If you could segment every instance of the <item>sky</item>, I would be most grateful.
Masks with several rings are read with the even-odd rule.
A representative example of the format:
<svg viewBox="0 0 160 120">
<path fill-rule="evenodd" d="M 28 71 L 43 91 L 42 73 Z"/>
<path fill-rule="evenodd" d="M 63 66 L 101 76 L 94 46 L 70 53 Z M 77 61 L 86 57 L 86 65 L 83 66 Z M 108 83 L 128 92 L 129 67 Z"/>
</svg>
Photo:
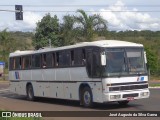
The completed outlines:
<svg viewBox="0 0 160 120">
<path fill-rule="evenodd" d="M 113 31 L 137 30 L 145 30 L 160 31 L 160 1 L 158 0 L 6 0 L 4 1 L 0 1 L 0 31 L 6 29 L 9 31 L 27 31 L 34 32 L 36 27 L 36 23 L 39 21 L 49 12 L 52 16 L 57 15 L 60 20 L 61 23 L 62 21 L 62 17 L 65 15 L 69 14 L 80 15 L 75 11 L 78 9 L 82 9 L 89 12 L 86 13 L 90 15 L 96 14 L 100 14 L 108 23 L 108 30 Z M 23 17 L 23 21 L 19 21 L 15 20 L 15 15 L 14 11 L 15 9 L 15 5 L 23 5 L 23 12 L 24 10 Z M 2 10 L 10 10 L 13 12 L 6 12 Z"/>
</svg>

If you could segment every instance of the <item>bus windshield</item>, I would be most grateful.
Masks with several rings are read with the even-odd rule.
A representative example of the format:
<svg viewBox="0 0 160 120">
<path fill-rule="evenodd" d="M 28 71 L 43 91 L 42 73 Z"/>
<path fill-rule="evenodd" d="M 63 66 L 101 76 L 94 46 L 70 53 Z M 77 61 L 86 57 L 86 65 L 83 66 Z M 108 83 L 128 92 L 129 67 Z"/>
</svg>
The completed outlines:
<svg viewBox="0 0 160 120">
<path fill-rule="evenodd" d="M 144 74 L 147 72 L 146 69 L 145 63 L 144 62 L 144 58 L 143 49 L 137 48 L 129 48 L 123 49 L 114 48 L 110 49 L 106 49 L 105 51 L 106 55 L 106 66 L 103 67 L 103 71 L 102 75 L 103 77 L 108 76 L 119 76 L 123 75 Z"/>
</svg>

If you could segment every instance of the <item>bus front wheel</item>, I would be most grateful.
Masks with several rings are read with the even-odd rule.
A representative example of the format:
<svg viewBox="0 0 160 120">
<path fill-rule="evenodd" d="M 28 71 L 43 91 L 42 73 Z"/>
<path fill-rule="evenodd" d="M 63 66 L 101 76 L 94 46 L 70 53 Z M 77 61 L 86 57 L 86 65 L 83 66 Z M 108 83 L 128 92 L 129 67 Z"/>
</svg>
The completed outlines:
<svg viewBox="0 0 160 120">
<path fill-rule="evenodd" d="M 92 107 L 93 105 L 92 93 L 90 88 L 89 87 L 85 87 L 82 91 L 82 96 L 81 97 L 83 106 L 86 107 Z"/>
<path fill-rule="evenodd" d="M 33 101 L 35 99 L 34 94 L 33 88 L 31 84 L 29 86 L 28 84 L 27 91 L 27 99 L 31 101 Z"/>
</svg>

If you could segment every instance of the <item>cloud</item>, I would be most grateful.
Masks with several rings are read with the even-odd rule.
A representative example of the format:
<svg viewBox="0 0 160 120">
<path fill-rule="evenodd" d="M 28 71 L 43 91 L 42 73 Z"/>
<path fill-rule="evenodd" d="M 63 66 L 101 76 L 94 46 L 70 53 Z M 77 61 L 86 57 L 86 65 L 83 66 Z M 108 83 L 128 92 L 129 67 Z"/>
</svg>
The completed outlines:
<svg viewBox="0 0 160 120">
<path fill-rule="evenodd" d="M 8 31 L 33 31 L 36 27 L 36 23 L 44 16 L 31 12 L 28 12 L 24 13 L 23 17 L 23 21 L 18 20 L 16 21 L 17 20 L 12 20 L 5 22 L 1 22 L 0 25 L 0 30 L 3 30 L 7 28 Z"/>
<path fill-rule="evenodd" d="M 36 27 L 36 23 L 42 19 L 42 15 L 36 14 L 32 12 L 26 12 L 24 15 L 24 23 L 30 27 L 32 29 L 34 29 Z"/>
<path fill-rule="evenodd" d="M 98 13 L 100 13 L 101 16 L 108 21 L 108 24 L 109 30 L 117 30 L 115 31 L 124 30 L 152 30 L 154 31 L 159 30 L 160 26 L 160 19 L 158 18 L 153 18 L 150 14 L 146 13 L 144 13 L 140 12 L 137 8 L 133 8 L 131 9 L 127 8 L 123 2 L 119 0 L 114 5 L 107 7 L 109 8 L 100 9 Z M 120 12 L 123 11 L 125 12 Z M 118 12 L 115 12 L 116 11 Z"/>
</svg>

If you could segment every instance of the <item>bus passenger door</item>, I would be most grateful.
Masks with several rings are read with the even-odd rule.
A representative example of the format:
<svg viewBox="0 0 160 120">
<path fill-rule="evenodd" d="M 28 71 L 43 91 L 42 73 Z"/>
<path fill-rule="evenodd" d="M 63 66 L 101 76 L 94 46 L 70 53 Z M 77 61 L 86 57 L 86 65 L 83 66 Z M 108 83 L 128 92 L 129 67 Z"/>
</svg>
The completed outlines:
<svg viewBox="0 0 160 120">
<path fill-rule="evenodd" d="M 94 78 L 92 79 L 98 78 L 96 79 L 100 80 L 101 74 L 100 58 L 100 55 L 98 50 L 96 49 L 94 50 L 88 50 L 87 53 L 87 63 L 86 68 L 87 66 L 87 71 L 89 78 Z"/>
<path fill-rule="evenodd" d="M 86 65 L 88 77 L 91 79 L 92 77 L 92 50 L 87 50 L 87 56 Z"/>
<path fill-rule="evenodd" d="M 87 66 L 86 64 L 88 75 L 90 79 L 88 83 L 91 89 L 93 97 L 93 101 L 96 102 L 100 102 L 104 101 L 102 99 L 102 88 L 101 73 L 100 58 L 99 50 L 95 49 L 93 50 L 87 51 Z"/>
</svg>

